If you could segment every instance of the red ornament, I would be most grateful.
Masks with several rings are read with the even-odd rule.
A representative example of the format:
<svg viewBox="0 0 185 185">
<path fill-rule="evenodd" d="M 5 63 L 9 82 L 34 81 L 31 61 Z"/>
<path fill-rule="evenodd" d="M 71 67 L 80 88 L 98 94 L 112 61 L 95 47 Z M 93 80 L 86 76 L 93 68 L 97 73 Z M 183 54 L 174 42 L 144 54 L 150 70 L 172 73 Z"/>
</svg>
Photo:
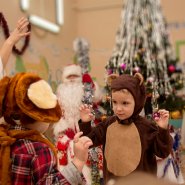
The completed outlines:
<svg viewBox="0 0 185 185">
<path fill-rule="evenodd" d="M 154 119 L 159 119 L 160 117 L 160 113 L 158 112 L 154 112 L 152 115 L 153 119 L 156 120 Z"/>
<path fill-rule="evenodd" d="M 94 88 L 94 84 L 92 79 L 90 75 L 87 73 L 85 73 L 82 78 L 83 78 L 82 81 L 84 83 L 92 83 L 92 87 Z"/>
<path fill-rule="evenodd" d="M 120 66 L 121 69 L 124 70 L 126 69 L 126 64 L 124 63 L 123 62 Z"/>
<path fill-rule="evenodd" d="M 175 72 L 176 69 L 174 65 L 172 64 L 168 66 L 168 71 L 171 73 Z"/>
<path fill-rule="evenodd" d="M 108 75 L 110 75 L 114 72 L 113 71 L 112 69 L 108 69 L 107 71 Z"/>
</svg>

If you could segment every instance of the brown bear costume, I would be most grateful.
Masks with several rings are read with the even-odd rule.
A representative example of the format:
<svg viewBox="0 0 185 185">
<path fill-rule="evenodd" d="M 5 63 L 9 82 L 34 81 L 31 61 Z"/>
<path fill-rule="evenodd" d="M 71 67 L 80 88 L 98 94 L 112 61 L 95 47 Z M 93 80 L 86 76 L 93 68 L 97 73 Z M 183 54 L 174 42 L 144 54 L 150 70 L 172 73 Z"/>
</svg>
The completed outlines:
<svg viewBox="0 0 185 185">
<path fill-rule="evenodd" d="M 87 123 L 79 122 L 80 130 L 86 135 L 93 141 L 93 146 L 103 145 L 104 159 L 104 176 L 105 184 L 111 179 L 113 179 L 126 176 L 130 174 L 135 171 L 142 171 L 155 174 L 157 173 L 157 169 L 156 156 L 163 158 L 168 156 L 172 148 L 172 139 L 169 133 L 169 130 L 160 127 L 143 117 L 139 115 L 144 106 L 146 97 L 146 93 L 144 85 L 142 76 L 141 74 L 137 74 L 133 76 L 126 74 L 124 74 L 118 77 L 113 75 L 114 79 L 110 82 L 111 91 L 119 91 L 123 89 L 127 89 L 132 95 L 135 101 L 135 105 L 133 114 L 128 119 L 124 120 L 119 120 L 117 116 L 114 115 L 98 125 L 96 128 L 91 128 L 90 122 Z"/>
</svg>

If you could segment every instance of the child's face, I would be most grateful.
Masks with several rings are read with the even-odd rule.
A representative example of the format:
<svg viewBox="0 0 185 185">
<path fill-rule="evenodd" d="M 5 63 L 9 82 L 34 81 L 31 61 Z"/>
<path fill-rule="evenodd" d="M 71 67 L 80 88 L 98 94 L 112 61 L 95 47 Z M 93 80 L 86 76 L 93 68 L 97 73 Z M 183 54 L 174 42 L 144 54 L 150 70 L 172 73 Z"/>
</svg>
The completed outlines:
<svg viewBox="0 0 185 185">
<path fill-rule="evenodd" d="M 121 120 L 123 120 L 127 119 L 132 116 L 133 112 L 134 112 L 135 102 L 134 98 L 130 92 L 125 89 L 122 90 L 113 92 L 112 93 L 112 101 L 114 114 Z"/>
</svg>

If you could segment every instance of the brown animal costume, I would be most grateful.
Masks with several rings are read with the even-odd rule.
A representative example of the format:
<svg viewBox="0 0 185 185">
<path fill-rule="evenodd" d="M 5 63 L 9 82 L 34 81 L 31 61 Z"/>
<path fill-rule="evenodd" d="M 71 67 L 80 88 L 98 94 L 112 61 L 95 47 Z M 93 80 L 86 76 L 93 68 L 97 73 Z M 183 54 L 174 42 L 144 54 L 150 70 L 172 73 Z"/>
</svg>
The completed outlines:
<svg viewBox="0 0 185 185">
<path fill-rule="evenodd" d="M 128 175 L 135 171 L 143 171 L 151 173 L 156 174 L 156 155 L 163 158 L 168 156 L 172 147 L 172 140 L 170 136 L 169 131 L 159 127 L 154 124 L 154 123 L 139 115 L 145 103 L 146 93 L 141 74 L 137 74 L 133 76 L 125 74 L 118 77 L 114 75 L 111 83 L 110 83 L 112 91 L 118 91 L 122 89 L 127 89 L 131 93 L 134 98 L 135 102 L 135 106 L 134 111 L 131 117 L 125 120 L 119 120 L 116 116 L 112 116 L 103 122 L 99 124 L 96 128 L 92 129 L 89 123 L 79 123 L 80 128 L 93 142 L 93 146 L 103 145 L 104 157 L 104 173 L 105 185 L 108 180 L 112 178 L 123 177 Z"/>
<path fill-rule="evenodd" d="M 56 122 L 61 118 L 62 114 L 61 108 L 56 100 L 56 97 L 51 93 L 51 89 L 45 84 L 46 82 L 36 75 L 28 73 L 19 73 L 12 78 L 4 77 L 0 82 L 0 117 L 4 117 L 5 124 L 0 125 L 0 185 L 6 185 L 11 184 L 11 160 L 10 156 L 11 150 L 11 145 L 15 143 L 19 139 L 28 139 L 32 141 L 38 141 L 44 143 L 50 147 L 56 155 L 55 148 L 48 140 L 41 136 L 41 133 L 35 130 L 13 130 L 9 129 L 12 125 L 19 124 L 24 125 L 32 123 L 36 121 L 50 123 Z M 42 97 L 45 90 L 47 101 L 44 102 Z M 37 96 L 33 96 L 35 91 L 37 91 Z"/>
</svg>

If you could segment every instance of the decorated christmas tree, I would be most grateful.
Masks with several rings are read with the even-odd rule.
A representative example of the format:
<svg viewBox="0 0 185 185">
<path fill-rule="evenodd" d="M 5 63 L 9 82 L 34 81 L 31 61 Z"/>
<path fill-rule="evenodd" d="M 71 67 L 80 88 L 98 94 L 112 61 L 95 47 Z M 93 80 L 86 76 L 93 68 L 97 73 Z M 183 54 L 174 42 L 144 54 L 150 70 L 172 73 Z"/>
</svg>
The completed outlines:
<svg viewBox="0 0 185 185">
<path fill-rule="evenodd" d="M 147 100 L 145 106 L 145 113 L 147 116 L 151 116 L 154 110 L 158 108 L 164 108 L 170 111 L 181 111 L 184 106 L 184 101 L 181 96 L 177 95 L 177 91 L 183 88 L 184 84 L 184 81 L 181 68 L 177 66 L 179 60 L 174 56 L 173 48 L 170 42 L 165 18 L 163 17 L 160 0 L 127 0 L 127 1 L 122 11 L 120 25 L 116 35 L 116 43 L 111 57 L 106 66 L 107 75 L 113 74 L 115 73 L 120 75 L 124 73 L 133 74 L 140 71 L 144 77 L 147 90 Z M 107 93 L 104 103 L 104 107 L 109 115 L 112 113 L 109 101 L 110 99 L 110 90 L 107 84 L 105 88 Z"/>
</svg>

